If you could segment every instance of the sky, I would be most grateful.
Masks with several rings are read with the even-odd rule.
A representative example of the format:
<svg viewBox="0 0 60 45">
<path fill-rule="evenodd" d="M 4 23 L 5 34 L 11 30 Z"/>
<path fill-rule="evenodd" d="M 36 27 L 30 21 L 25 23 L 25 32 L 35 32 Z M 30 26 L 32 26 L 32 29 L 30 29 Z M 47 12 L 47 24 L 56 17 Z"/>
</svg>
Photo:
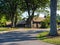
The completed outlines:
<svg viewBox="0 0 60 45">
<path fill-rule="evenodd" d="M 28 13 L 26 12 L 22 14 L 23 16 L 22 15 L 23 18 L 28 16 Z M 44 13 L 40 13 L 42 14 L 39 14 L 39 17 L 44 17 Z M 60 15 L 60 10 L 58 10 L 57 13 L 58 14 Z M 49 10 L 50 12 L 50 9 L 46 9 Z M 36 12 L 35 15 L 37 15 Z"/>
<path fill-rule="evenodd" d="M 58 9 L 57 14 L 59 14 L 60 16 L 60 11 Z"/>
<path fill-rule="evenodd" d="M 22 16 L 23 18 L 28 16 L 28 14 L 29 13 L 25 12 L 21 15 L 24 15 Z M 39 17 L 44 17 L 44 14 L 39 14 Z M 37 13 L 34 14 L 37 15 Z"/>
</svg>

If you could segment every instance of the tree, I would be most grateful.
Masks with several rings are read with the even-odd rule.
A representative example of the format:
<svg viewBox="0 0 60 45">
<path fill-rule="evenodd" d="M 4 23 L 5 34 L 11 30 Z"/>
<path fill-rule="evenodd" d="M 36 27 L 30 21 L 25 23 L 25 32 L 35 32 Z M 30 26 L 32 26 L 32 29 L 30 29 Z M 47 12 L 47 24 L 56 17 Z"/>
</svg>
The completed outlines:
<svg viewBox="0 0 60 45">
<path fill-rule="evenodd" d="M 5 14 L 5 15 L 7 18 L 7 19 L 11 20 L 11 27 L 15 27 L 16 26 L 17 18 L 18 17 L 17 13 L 20 13 L 16 10 L 19 9 L 20 4 L 20 0 L 0 0 L 1 4 L 0 2 L 0 12 L 1 14 Z M 2 16 L 3 16 L 3 15 L 2 15 Z"/>
<path fill-rule="evenodd" d="M 57 30 L 56 21 L 56 17 L 57 5 L 57 0 L 51 0 L 50 4 L 51 2 L 51 8 L 50 6 L 51 10 L 51 20 L 50 25 L 51 23 L 50 30 L 49 36 L 50 34 L 50 36 L 54 36 L 58 35 Z"/>
<path fill-rule="evenodd" d="M 46 5 L 49 2 L 49 0 L 23 0 L 21 4 L 23 5 L 22 7 L 24 7 L 23 9 L 28 12 L 28 19 L 27 19 L 27 23 L 29 25 L 29 27 L 31 27 L 31 20 L 33 19 L 35 10 L 36 11 L 36 9 L 40 8 L 45 7 Z M 25 6 L 25 7 L 24 6 Z"/>
<path fill-rule="evenodd" d="M 0 3 L 4 5 L 0 5 L 3 7 L 0 7 L 2 10 L 0 11 L 4 10 L 2 11 L 10 16 L 8 17 L 12 17 L 10 18 L 12 23 L 12 27 L 15 27 L 16 23 L 16 19 L 14 19 L 18 16 L 15 15 L 17 8 L 17 7 L 28 12 L 28 16 L 29 14 L 27 21 L 29 25 L 30 23 L 28 22 L 31 22 L 32 18 L 33 20 L 35 10 L 38 8 L 40 8 L 45 7 L 47 2 L 49 1 L 47 0 L 1 0 L 2 3 Z M 32 15 L 31 13 L 32 11 Z"/>
<path fill-rule="evenodd" d="M 5 26 L 6 25 L 6 21 L 10 20 L 9 19 L 8 15 L 7 14 L 8 11 L 6 10 L 8 9 L 5 1 L 4 0 L 0 0 L 0 26 L 3 26 L 1 25 Z"/>
<path fill-rule="evenodd" d="M 0 6 L 1 10 L 2 11 L 0 12 L 5 14 L 6 13 L 8 18 L 10 18 L 11 22 L 11 26 L 14 27 L 16 26 L 17 18 L 16 11 L 17 13 L 17 8 L 19 4 L 20 1 L 18 0 L 1 0 L 1 4 L 3 5 Z"/>
<path fill-rule="evenodd" d="M 16 14 L 18 3 L 20 1 L 14 0 L 8 0 L 5 2 L 9 3 L 10 8 L 10 12 L 9 13 L 11 17 L 11 22 L 13 23 L 11 23 L 13 28 L 14 27 L 16 26 L 17 15 Z"/>
</svg>

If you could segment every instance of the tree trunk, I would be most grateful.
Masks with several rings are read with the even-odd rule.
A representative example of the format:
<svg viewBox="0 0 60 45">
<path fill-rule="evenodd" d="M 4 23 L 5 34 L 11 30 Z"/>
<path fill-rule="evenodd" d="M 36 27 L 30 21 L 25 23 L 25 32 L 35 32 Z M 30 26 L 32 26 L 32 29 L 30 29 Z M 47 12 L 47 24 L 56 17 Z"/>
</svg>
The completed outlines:
<svg viewBox="0 0 60 45">
<path fill-rule="evenodd" d="M 51 10 L 51 16 L 50 20 L 51 18 L 50 25 L 51 23 L 50 27 L 50 31 L 49 35 L 52 36 L 57 36 L 58 35 L 57 30 L 56 21 L 56 17 L 57 5 L 57 0 L 51 0 L 51 8 L 50 6 Z"/>
<path fill-rule="evenodd" d="M 15 18 L 14 21 L 15 19 L 14 24 L 16 28 L 17 19 L 17 15 L 15 15 Z"/>
<path fill-rule="evenodd" d="M 17 9 L 17 4 L 12 3 L 11 5 L 10 3 L 11 9 L 11 27 L 15 27 L 16 25 L 16 18 L 15 20 L 16 16 L 15 14 Z"/>
<path fill-rule="evenodd" d="M 33 24 L 32 20 L 34 16 L 34 11 L 33 11 L 31 16 L 28 17 L 26 25 L 27 23 L 28 25 L 29 26 L 27 27 L 32 28 L 32 22 Z"/>
<path fill-rule="evenodd" d="M 14 20 L 14 15 L 12 13 L 11 18 L 11 27 L 15 27 Z"/>
<path fill-rule="evenodd" d="M 30 6 L 32 6 L 28 3 L 30 3 L 30 0 L 25 0 L 27 7 L 28 14 L 29 16 L 28 15 L 27 23 L 26 23 L 30 29 L 32 26 L 32 20 L 34 16 L 34 11 L 35 11 L 33 7 L 32 10 L 32 15 L 30 12 Z"/>
<path fill-rule="evenodd" d="M 11 18 L 11 27 L 16 27 L 17 19 L 17 15 L 12 15 Z"/>
</svg>

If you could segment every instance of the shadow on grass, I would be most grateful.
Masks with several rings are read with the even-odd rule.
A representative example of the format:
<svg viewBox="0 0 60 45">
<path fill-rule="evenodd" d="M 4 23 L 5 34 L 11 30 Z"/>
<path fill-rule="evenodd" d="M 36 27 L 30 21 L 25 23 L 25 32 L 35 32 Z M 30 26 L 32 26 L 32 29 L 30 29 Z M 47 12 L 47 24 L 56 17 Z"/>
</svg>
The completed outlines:
<svg viewBox="0 0 60 45">
<path fill-rule="evenodd" d="M 38 31 L 29 30 L 31 31 L 22 32 L 18 31 L 9 32 L 0 34 L 0 43 L 8 42 L 12 42 L 21 41 L 33 40 L 37 40 L 37 37 L 35 36 L 33 36 L 33 34 L 37 34 L 43 32 L 45 32 L 40 30 L 41 31 L 36 30 Z"/>
<path fill-rule="evenodd" d="M 50 33 L 48 31 L 44 31 L 46 32 L 43 32 L 39 34 L 38 34 L 37 38 L 40 40 L 42 40 L 46 39 L 51 38 L 48 34 Z"/>
</svg>

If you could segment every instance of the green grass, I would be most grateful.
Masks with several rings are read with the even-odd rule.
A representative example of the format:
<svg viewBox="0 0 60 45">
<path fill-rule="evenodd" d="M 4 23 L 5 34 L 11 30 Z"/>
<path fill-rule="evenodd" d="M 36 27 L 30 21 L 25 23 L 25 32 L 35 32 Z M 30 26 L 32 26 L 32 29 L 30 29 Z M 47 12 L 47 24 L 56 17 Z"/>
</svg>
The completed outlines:
<svg viewBox="0 0 60 45">
<path fill-rule="evenodd" d="M 53 36 L 48 36 L 48 33 L 50 32 L 43 32 L 39 34 L 37 35 L 39 36 L 37 36 L 39 40 L 49 43 L 57 45 L 60 45 L 60 36 L 52 37 Z M 60 31 L 57 32 L 60 33 Z"/>
<path fill-rule="evenodd" d="M 4 27 L 0 28 L 0 31 L 8 31 L 13 30 L 18 28 L 2 28 Z"/>
</svg>

